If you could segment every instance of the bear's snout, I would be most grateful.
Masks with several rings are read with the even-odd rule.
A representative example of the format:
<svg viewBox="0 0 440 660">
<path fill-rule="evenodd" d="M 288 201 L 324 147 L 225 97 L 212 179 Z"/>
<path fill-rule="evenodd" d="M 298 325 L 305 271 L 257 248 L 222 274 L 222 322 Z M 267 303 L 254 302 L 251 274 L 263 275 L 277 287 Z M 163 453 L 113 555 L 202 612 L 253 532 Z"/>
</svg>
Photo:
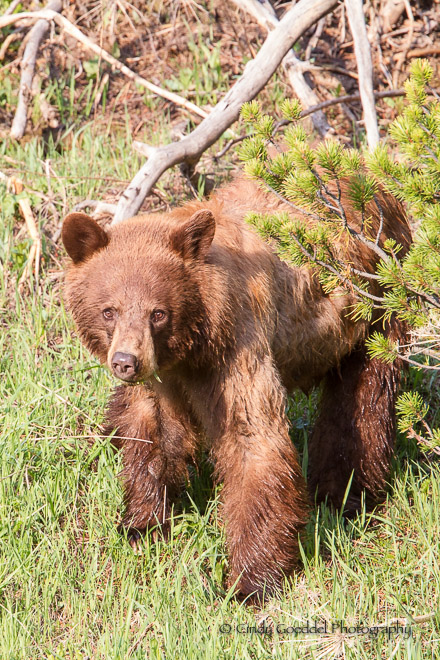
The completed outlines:
<svg viewBox="0 0 440 660">
<path fill-rule="evenodd" d="M 136 356 L 128 353 L 116 352 L 113 357 L 111 362 L 114 375 L 125 381 L 132 381 L 136 376 L 139 370 L 140 363 Z"/>
</svg>

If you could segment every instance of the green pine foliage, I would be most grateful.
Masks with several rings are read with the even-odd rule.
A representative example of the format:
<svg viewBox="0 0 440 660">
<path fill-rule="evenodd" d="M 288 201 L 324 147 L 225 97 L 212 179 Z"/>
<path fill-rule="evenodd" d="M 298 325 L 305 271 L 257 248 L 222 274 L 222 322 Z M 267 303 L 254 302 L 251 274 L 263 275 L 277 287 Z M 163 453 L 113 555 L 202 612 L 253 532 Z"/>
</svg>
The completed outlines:
<svg viewBox="0 0 440 660">
<path fill-rule="evenodd" d="M 390 126 L 388 138 L 371 153 L 345 147 L 335 140 L 325 140 L 312 149 L 300 120 L 301 108 L 297 101 L 287 100 L 282 105 L 283 120 L 276 123 L 273 118 L 262 113 L 256 101 L 243 105 L 242 116 L 252 126 L 253 134 L 242 143 L 239 154 L 244 163 L 245 172 L 271 190 L 292 207 L 296 220 L 287 213 L 269 216 L 253 213 L 247 219 L 265 240 L 270 242 L 281 258 L 290 264 L 312 268 L 326 293 L 344 290 L 356 295 L 358 303 L 348 312 L 355 318 L 371 319 L 374 310 L 381 309 L 381 319 L 387 320 L 394 315 L 408 324 L 412 334 L 408 345 L 400 346 L 384 337 L 379 331 L 373 332 L 368 342 L 370 355 L 391 362 L 398 357 L 420 368 L 440 372 L 440 99 L 430 86 L 434 74 L 427 60 L 414 60 L 410 77 L 405 84 L 406 102 L 403 112 Z M 407 255 L 399 257 L 401 247 L 392 240 L 382 241 L 371 229 L 368 209 L 374 205 L 380 215 L 379 188 L 384 189 L 403 202 L 414 221 L 414 241 Z M 402 396 L 399 403 L 400 428 L 432 451 L 438 450 L 440 431 L 430 429 L 425 420 L 427 411 L 419 394 L 412 392 Z M 372 277 L 360 272 L 334 252 L 333 246 L 342 239 L 344 234 L 374 249 L 379 259 L 374 279 L 382 286 L 382 296 L 371 293 Z M 356 211 L 362 225 L 353 226 L 341 195 L 341 186 L 346 185 L 350 207 Z"/>
</svg>

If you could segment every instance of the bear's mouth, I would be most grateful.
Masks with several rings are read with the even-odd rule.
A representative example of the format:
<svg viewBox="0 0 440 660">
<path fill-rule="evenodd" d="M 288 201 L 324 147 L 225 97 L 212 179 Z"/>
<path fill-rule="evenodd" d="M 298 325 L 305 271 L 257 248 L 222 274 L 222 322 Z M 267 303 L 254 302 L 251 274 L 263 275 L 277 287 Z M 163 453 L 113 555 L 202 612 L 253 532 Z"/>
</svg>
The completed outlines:
<svg viewBox="0 0 440 660">
<path fill-rule="evenodd" d="M 119 381 L 124 385 L 134 387 L 140 385 L 152 384 L 155 380 L 161 384 L 162 384 L 162 380 L 160 376 L 156 370 L 151 375 L 147 376 L 140 375 L 139 377 L 134 378 L 130 379 L 126 378 L 122 378 L 114 373 L 112 369 L 112 375 Z"/>
</svg>

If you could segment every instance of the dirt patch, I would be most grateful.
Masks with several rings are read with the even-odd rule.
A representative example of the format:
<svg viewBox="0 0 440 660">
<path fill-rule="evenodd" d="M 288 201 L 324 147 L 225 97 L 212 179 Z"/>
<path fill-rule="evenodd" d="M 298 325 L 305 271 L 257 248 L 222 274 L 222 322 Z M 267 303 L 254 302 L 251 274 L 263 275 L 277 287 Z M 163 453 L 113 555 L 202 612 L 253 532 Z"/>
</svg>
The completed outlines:
<svg viewBox="0 0 440 660">
<path fill-rule="evenodd" d="M 147 11 L 143 2 L 130 3 L 120 0 L 112 2 L 92 2 L 70 3 L 64 14 L 85 33 L 137 73 L 158 85 L 176 92 L 207 109 L 218 101 L 241 73 L 247 61 L 255 56 L 266 35 L 253 19 L 230 3 L 219 0 L 200 2 L 194 0 L 152 1 Z M 125 124 L 127 109 L 133 135 L 139 135 L 144 127 L 154 129 L 156 114 L 166 112 L 178 138 L 196 120 L 185 111 L 169 102 L 137 88 L 121 74 L 111 71 L 111 66 L 99 60 L 57 29 L 41 50 L 38 65 L 42 91 L 60 79 L 65 82 L 64 96 L 72 95 L 70 77 L 74 76 L 74 93 L 69 102 L 74 102 L 79 116 L 86 122 L 92 114 L 107 125 L 108 121 Z M 383 3 L 378 0 L 366 3 L 369 34 L 373 49 L 375 75 L 374 86 L 377 91 L 400 86 L 407 75 L 408 61 L 415 52 L 425 52 L 438 73 L 436 45 L 439 29 L 440 15 L 439 2 L 417 2 L 412 9 L 412 17 L 404 10 L 395 23 L 384 33 L 386 19 L 383 15 Z M 321 100 L 357 92 L 357 72 L 350 32 L 344 10 L 340 7 L 318 25 L 309 30 L 295 46 L 299 57 L 310 56 L 311 69 L 307 76 Z M 329 118 L 337 133 L 359 138 L 361 111 L 359 102 L 328 110 Z M 292 93 L 281 68 L 276 81 L 272 80 L 260 96 L 266 106 L 273 109 L 273 85 L 278 84 L 287 97 Z M 383 127 L 393 118 L 396 102 L 383 101 L 377 106 Z M 16 56 L 8 71 L 17 74 L 22 47 L 7 54 L 6 63 Z M 12 117 L 3 104 L 0 108 L 0 120 L 8 125 Z M 30 125 L 28 130 L 34 133 L 44 128 L 44 117 L 41 124 Z M 24 9 L 32 9 L 36 3 L 23 2 Z M 279 16 L 283 13 L 282 3 L 277 3 Z M 90 104 L 88 87 L 96 102 Z M 102 84 L 103 78 L 107 73 L 108 81 Z"/>
</svg>

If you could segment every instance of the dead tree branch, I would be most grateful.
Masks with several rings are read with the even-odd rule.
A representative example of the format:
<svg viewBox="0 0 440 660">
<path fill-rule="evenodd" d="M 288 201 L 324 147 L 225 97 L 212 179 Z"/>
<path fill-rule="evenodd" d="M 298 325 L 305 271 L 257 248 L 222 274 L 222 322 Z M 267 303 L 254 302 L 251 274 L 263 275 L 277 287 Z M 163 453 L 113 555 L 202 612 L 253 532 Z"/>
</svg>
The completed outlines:
<svg viewBox="0 0 440 660">
<path fill-rule="evenodd" d="M 254 98 L 272 76 L 286 54 L 304 31 L 337 6 L 337 0 L 300 0 L 297 4 L 285 14 L 275 30 L 271 31 L 256 57 L 248 63 L 242 76 L 210 113 L 208 117 L 190 134 L 178 142 L 154 148 L 147 161 L 121 196 L 113 222 L 115 224 L 136 214 L 145 198 L 164 171 L 177 164 L 184 162 L 190 166 L 194 166 L 204 151 L 211 146 L 238 117 L 242 104 Z"/>
<path fill-rule="evenodd" d="M 319 100 L 315 93 L 308 84 L 303 74 L 303 63 L 297 58 L 292 50 L 289 50 L 282 61 L 282 64 L 288 76 L 291 87 L 305 108 L 317 105 Z M 232 0 L 237 7 L 247 12 L 255 18 L 260 25 L 269 32 L 277 27 L 279 22 L 274 9 L 268 0 Z M 322 111 L 318 111 L 312 115 L 313 125 L 322 137 L 326 137 L 333 132 Z"/>
<path fill-rule="evenodd" d="M 5 10 L 4 15 L 4 16 L 13 14 L 13 13 L 19 4 L 20 4 L 21 0 L 13 0 L 10 4 L 8 8 Z"/>
<path fill-rule="evenodd" d="M 34 75 L 37 54 L 40 44 L 49 28 L 49 21 L 41 19 L 34 25 L 29 34 L 29 38 L 25 49 L 21 63 L 21 75 L 18 104 L 11 129 L 10 134 L 13 139 L 20 139 L 24 134 L 26 126 L 27 118 L 28 103 L 31 96 L 32 83 Z M 61 0 L 51 0 L 45 9 L 60 12 L 62 8 L 62 4 Z"/>
<path fill-rule="evenodd" d="M 175 93 L 164 89 L 154 84 L 137 74 L 87 37 L 74 25 L 70 21 L 60 14 L 49 9 L 33 12 L 24 12 L 0 17 L 0 29 L 12 24 L 23 19 L 53 21 L 63 28 L 65 32 L 82 44 L 89 50 L 93 52 L 133 82 L 147 89 L 155 94 L 172 102 L 203 118 L 207 117 L 208 113 L 193 103 Z"/>
<path fill-rule="evenodd" d="M 404 0 L 404 4 L 406 11 L 410 24 L 409 30 L 404 49 L 398 56 L 395 63 L 393 74 L 393 83 L 395 87 L 398 84 L 400 71 L 410 49 L 412 44 L 414 33 L 414 26 L 415 22 L 413 13 L 410 5 L 409 0 Z"/>
<path fill-rule="evenodd" d="M 381 14 L 383 18 L 383 32 L 386 33 L 391 31 L 399 19 L 405 8 L 405 3 L 401 0 L 387 0 L 381 8 Z"/>
<path fill-rule="evenodd" d="M 362 0 L 345 0 L 345 6 L 350 26 L 354 41 L 355 53 L 358 68 L 359 78 L 359 88 L 361 99 L 368 144 L 371 150 L 379 143 L 379 135 L 373 89 L 373 71 L 370 47 L 365 22 Z"/>
<path fill-rule="evenodd" d="M 106 214 L 114 214 L 116 209 L 116 205 L 114 204 L 98 201 L 90 199 L 87 199 L 82 201 L 77 204 L 72 208 L 72 212 L 81 211 L 86 208 L 93 208 L 95 216 L 101 213 Z"/>
<path fill-rule="evenodd" d="M 301 119 L 321 110 L 340 104 L 360 101 L 360 94 L 353 94 L 333 98 L 319 103 L 306 109 L 301 112 Z M 375 100 L 379 100 L 383 98 L 399 97 L 405 95 L 405 89 L 401 88 L 393 90 L 394 89 L 374 93 Z M 244 134 L 232 139 L 225 145 L 221 151 L 214 155 L 217 160 L 225 155 L 232 146 L 245 140 L 249 135 Z M 148 157 L 151 153 L 151 147 L 135 140 L 132 147 L 140 153 Z M 276 129 L 291 123 L 287 120 L 280 120 L 276 125 Z"/>
<path fill-rule="evenodd" d="M 352 95 L 346 95 L 327 100 L 320 103 L 316 106 L 307 109 L 302 112 L 300 116 L 304 117 L 313 112 L 319 109 L 324 109 L 339 104 L 362 100 L 360 94 L 354 94 Z M 381 92 L 374 92 L 374 98 L 377 99 L 404 96 L 406 91 L 401 87 L 400 89 L 388 90 Z"/>
</svg>

